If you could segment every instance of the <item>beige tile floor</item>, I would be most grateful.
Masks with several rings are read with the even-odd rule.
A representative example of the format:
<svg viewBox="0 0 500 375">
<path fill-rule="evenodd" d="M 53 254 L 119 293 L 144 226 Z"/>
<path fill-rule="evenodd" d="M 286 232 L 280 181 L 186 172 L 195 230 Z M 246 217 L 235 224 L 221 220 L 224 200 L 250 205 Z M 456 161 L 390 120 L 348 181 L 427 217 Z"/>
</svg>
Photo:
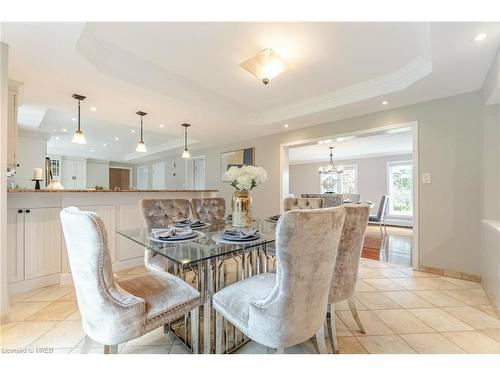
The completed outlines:
<svg viewBox="0 0 500 375">
<path fill-rule="evenodd" d="M 363 258 L 360 267 L 360 277 L 355 294 L 360 316 L 366 330 L 366 334 L 359 333 L 345 301 L 336 305 L 336 324 L 340 352 L 345 354 L 354 353 L 500 353 L 500 323 L 480 284 L 416 271 L 406 268 Z M 0 326 L 0 345 L 3 349 L 48 347 L 54 349 L 53 353 L 80 353 L 84 337 L 74 291 L 71 286 L 51 286 L 12 297 L 11 322 Z M 133 354 L 147 353 L 152 354 L 182 354 L 188 351 L 173 335 L 164 335 L 161 328 L 142 337 L 118 346 L 120 353 Z M 273 352 L 253 341 L 238 350 L 240 354 L 266 353 Z M 316 353 L 314 341 L 310 341 L 285 350 L 285 353 Z M 143 266 L 117 273 L 119 281 L 146 272 Z M 95 344 L 90 353 L 102 353 L 102 346 Z"/>
</svg>

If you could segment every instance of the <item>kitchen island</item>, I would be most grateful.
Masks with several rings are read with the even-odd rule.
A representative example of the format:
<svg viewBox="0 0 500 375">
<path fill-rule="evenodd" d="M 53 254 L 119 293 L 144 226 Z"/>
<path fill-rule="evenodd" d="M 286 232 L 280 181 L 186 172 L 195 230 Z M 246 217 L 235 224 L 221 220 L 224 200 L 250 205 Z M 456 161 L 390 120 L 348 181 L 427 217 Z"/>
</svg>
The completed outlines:
<svg viewBox="0 0 500 375">
<path fill-rule="evenodd" d="M 96 212 L 102 219 L 107 228 L 109 244 L 114 272 L 143 264 L 144 248 L 115 234 L 116 230 L 121 230 L 140 227 L 143 223 L 139 207 L 139 200 L 144 198 L 185 199 L 217 197 L 218 190 L 131 190 L 125 191 L 103 190 L 40 190 L 9 190 L 7 199 L 8 213 L 7 239 L 8 243 L 8 252 L 7 257 L 9 294 L 14 294 L 49 285 L 71 282 L 71 278 L 66 249 L 61 227 L 59 215 L 61 209 L 70 206 L 76 206 L 83 210 Z"/>
</svg>

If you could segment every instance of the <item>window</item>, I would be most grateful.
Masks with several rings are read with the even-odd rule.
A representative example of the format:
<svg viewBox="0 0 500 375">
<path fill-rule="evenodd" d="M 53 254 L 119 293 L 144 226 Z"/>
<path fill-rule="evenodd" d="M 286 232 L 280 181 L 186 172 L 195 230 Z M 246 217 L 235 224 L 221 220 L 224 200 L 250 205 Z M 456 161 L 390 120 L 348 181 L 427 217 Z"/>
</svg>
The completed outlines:
<svg viewBox="0 0 500 375">
<path fill-rule="evenodd" d="M 322 194 L 328 192 L 338 193 L 345 194 L 355 194 L 357 189 L 357 165 L 350 165 L 346 166 L 343 166 L 343 174 L 320 174 L 320 190 Z"/>
<path fill-rule="evenodd" d="M 388 195 L 390 196 L 389 215 L 394 216 L 413 216 L 413 173 L 412 162 L 388 162 Z"/>
<path fill-rule="evenodd" d="M 141 166 L 137 168 L 137 189 L 148 189 L 148 166 Z"/>
<path fill-rule="evenodd" d="M 52 174 L 53 179 L 57 179 L 56 180 L 60 179 L 61 174 L 60 171 L 60 159 L 50 159 L 50 167 Z"/>
</svg>

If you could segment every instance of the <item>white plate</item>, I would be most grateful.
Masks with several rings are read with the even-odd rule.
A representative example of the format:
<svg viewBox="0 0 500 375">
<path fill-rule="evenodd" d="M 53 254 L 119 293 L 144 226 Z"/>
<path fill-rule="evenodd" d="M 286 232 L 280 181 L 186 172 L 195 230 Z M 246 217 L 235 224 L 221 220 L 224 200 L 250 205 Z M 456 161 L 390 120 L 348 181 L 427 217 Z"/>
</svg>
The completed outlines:
<svg viewBox="0 0 500 375">
<path fill-rule="evenodd" d="M 206 236 L 203 232 L 195 231 L 193 231 L 193 233 L 196 233 L 196 236 L 190 238 L 171 240 L 163 240 L 156 238 L 152 237 L 148 237 L 148 239 L 154 242 L 161 243 L 173 243 L 171 244 L 188 242 L 192 241 L 202 239 Z"/>
</svg>

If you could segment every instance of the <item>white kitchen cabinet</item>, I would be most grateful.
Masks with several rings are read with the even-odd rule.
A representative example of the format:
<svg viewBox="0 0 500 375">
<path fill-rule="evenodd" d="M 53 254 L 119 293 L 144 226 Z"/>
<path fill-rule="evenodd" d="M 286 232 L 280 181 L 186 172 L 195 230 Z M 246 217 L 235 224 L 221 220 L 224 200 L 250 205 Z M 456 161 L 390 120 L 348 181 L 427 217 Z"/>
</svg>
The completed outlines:
<svg viewBox="0 0 500 375">
<path fill-rule="evenodd" d="M 7 234 L 8 268 L 7 272 L 8 278 L 8 283 L 24 280 L 24 211 L 19 209 L 7 210 Z"/>
<path fill-rule="evenodd" d="M 27 280 L 61 272 L 61 239 L 60 208 L 39 208 L 35 209 L 24 209 L 24 242 L 25 276 Z"/>
<path fill-rule="evenodd" d="M 85 189 L 87 186 L 86 178 L 87 170 L 87 164 L 86 159 L 76 158 L 72 158 L 63 156 L 62 160 L 61 175 L 61 183 L 65 189 Z"/>
<path fill-rule="evenodd" d="M 19 90 L 23 83 L 17 81 L 9 80 L 8 89 L 8 107 L 7 114 L 8 122 L 7 120 L 8 128 L 7 136 L 8 141 L 7 146 L 7 167 L 15 167 L 17 163 L 16 158 L 18 119 L 18 108 L 20 104 L 20 98 L 21 98 Z"/>
</svg>

